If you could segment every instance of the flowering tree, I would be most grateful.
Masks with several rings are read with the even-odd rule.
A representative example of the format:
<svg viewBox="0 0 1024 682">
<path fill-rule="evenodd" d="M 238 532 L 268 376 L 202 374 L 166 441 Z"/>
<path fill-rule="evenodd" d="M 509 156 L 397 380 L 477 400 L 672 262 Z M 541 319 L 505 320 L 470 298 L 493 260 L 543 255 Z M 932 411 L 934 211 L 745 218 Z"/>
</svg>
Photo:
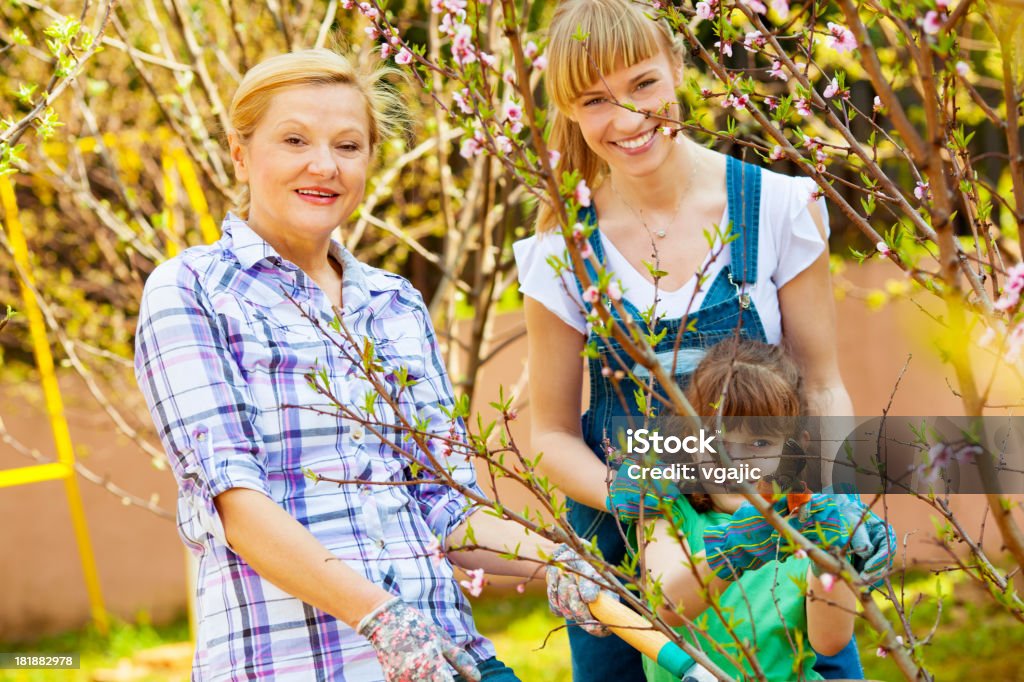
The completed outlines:
<svg viewBox="0 0 1024 682">
<path fill-rule="evenodd" d="M 0 48 L 9 91 L 16 93 L 1 104 L 0 172 L 14 182 L 39 286 L 34 290 L 67 362 L 78 372 L 117 428 L 162 467 L 163 456 L 144 435 L 146 428 L 111 396 L 131 355 L 131 335 L 142 281 L 153 265 L 188 245 L 216 236 L 214 219 L 230 205 L 234 189 L 220 132 L 228 128 L 224 104 L 243 71 L 266 54 L 327 43 L 332 35 L 349 36 L 363 59 L 387 60 L 405 68 L 416 94 L 414 137 L 386 145 L 365 202 L 342 239 L 360 258 L 405 272 L 423 289 L 442 335 L 468 317 L 469 334 L 448 339 L 449 369 L 471 397 L 480 370 L 507 339 L 495 338 L 491 318 L 515 279 L 508 246 L 545 204 L 557 215 L 571 258 L 558 268 L 573 269 L 595 309 L 591 322 L 645 366 L 661 385 L 674 385 L 638 328 L 614 323 L 609 311 L 621 306 L 621 289 L 586 247 L 586 229 L 572 217 L 591 202 L 590 188 L 574 173 L 556 174 L 558 150 L 547 147 L 545 105 L 536 97 L 546 64 L 542 29 L 553 3 L 467 0 L 187 4 L 179 0 L 86 4 L 77 19 L 65 16 L 61 3 L 23 0 L 0 16 Z M 1024 154 L 1021 153 L 1022 24 L 1011 3 L 937 0 L 789 3 L 756 0 L 647 3 L 651 16 L 668 22 L 688 44 L 693 60 L 682 96 L 686 113 L 683 120 L 662 119 L 665 134 L 684 132 L 767 164 L 785 160 L 816 181 L 821 192 L 860 235 L 856 259 L 886 258 L 913 286 L 945 305 L 944 355 L 954 367 L 966 415 L 980 415 L 989 409 L 989 379 L 979 377 L 967 352 L 972 342 L 990 350 L 1000 372 L 1020 373 L 1024 347 L 1020 224 L 1024 221 Z M 477 424 L 468 440 L 425 434 L 414 422 L 401 425 L 407 437 L 393 444 L 422 465 L 423 453 L 445 452 L 480 458 L 492 477 L 519 480 L 538 500 L 530 509 L 515 511 L 465 490 L 475 502 L 584 553 L 625 601 L 649 618 L 653 627 L 680 641 L 650 607 L 658 602 L 659 585 L 634 577 L 634 566 L 610 566 L 559 522 L 565 505 L 537 470 L 538 457 L 520 452 L 506 423 L 515 416 L 514 399 L 498 401 L 499 422 L 469 419 L 468 399 L 452 416 Z M 961 564 L 1023 621 L 1024 605 L 1013 591 L 1009 574 L 984 552 L 950 510 L 947 499 L 931 496 L 928 502 L 947 520 L 941 540 L 968 544 L 972 560 Z M 906 619 L 899 635 L 863 591 L 864 614 L 907 679 L 931 679 Z M 1024 539 L 1012 516 L 1014 504 L 1000 494 L 994 466 L 986 468 L 991 513 L 1015 562 L 1024 566 Z M 797 536 L 791 538 L 830 574 L 856 583 L 852 567 Z M 932 464 L 968 457 L 973 446 L 926 443 Z M 25 355 L 16 316 L 4 333 L 9 356 Z M 356 357 L 384 400 L 391 395 L 371 358 Z M 339 414 L 381 428 L 381 416 L 338 404 Z M 423 473 L 457 486 L 436 457 L 428 456 Z M 669 390 L 666 409 L 692 416 L 692 409 L 678 390 Z M 786 524 L 749 488 L 749 498 L 785 534 Z M 6 293 L 28 274 L 17 269 L 0 285 Z M 689 652 L 726 680 L 700 651 Z M 639 592 L 622 589 L 617 579 L 634 583 Z M 589 260 L 598 274 L 591 278 L 583 264 Z"/>
</svg>

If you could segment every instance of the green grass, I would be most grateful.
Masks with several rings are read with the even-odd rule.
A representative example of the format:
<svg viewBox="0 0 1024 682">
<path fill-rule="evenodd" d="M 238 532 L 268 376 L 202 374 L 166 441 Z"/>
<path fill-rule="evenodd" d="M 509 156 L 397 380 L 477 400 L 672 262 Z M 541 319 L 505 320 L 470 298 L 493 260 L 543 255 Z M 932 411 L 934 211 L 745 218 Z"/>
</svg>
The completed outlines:
<svg viewBox="0 0 1024 682">
<path fill-rule="evenodd" d="M 912 628 L 920 638 L 934 626 L 940 598 L 943 605 L 938 628 L 930 643 L 921 648 L 920 654 L 939 682 L 1024 682 L 1024 626 L 995 604 L 974 585 L 945 573 L 942 578 L 920 573 L 908 579 L 905 590 L 908 605 L 921 598 L 911 617 Z M 568 682 L 571 678 L 567 637 L 559 619 L 549 613 L 543 594 L 492 591 L 485 598 L 472 600 L 474 616 L 481 632 L 493 640 L 500 658 L 516 671 L 523 682 Z M 187 621 L 181 620 L 166 626 L 151 626 L 144 618 L 134 624 L 115 624 L 109 637 L 102 637 L 90 629 L 28 643 L 0 643 L 0 651 L 67 653 L 78 651 L 82 657 L 81 671 L 0 671 L 0 682 L 87 682 L 95 669 L 116 668 L 119 661 L 145 649 L 188 639 Z M 887 681 L 903 679 L 891 659 L 876 656 L 877 636 L 858 618 L 857 636 L 868 679 Z M 169 682 L 181 679 L 181 675 L 155 674 L 137 679 L 147 682 Z M 885 610 L 893 623 L 898 622 L 892 607 Z"/>
<path fill-rule="evenodd" d="M 93 679 L 93 672 L 98 669 L 116 667 L 121 659 L 130 658 L 138 652 L 165 644 L 186 641 L 189 637 L 187 618 L 183 617 L 168 625 L 151 625 L 146 614 L 140 614 L 134 623 L 112 622 L 108 636 L 101 635 L 92 627 L 30 642 L 0 642 L 0 651 L 11 652 L 55 653 L 79 653 L 81 666 L 79 670 L 42 670 L 22 671 L 0 670 L 0 682 L 87 682 Z M 152 677 L 154 681 L 168 679 L 170 677 Z"/>
</svg>

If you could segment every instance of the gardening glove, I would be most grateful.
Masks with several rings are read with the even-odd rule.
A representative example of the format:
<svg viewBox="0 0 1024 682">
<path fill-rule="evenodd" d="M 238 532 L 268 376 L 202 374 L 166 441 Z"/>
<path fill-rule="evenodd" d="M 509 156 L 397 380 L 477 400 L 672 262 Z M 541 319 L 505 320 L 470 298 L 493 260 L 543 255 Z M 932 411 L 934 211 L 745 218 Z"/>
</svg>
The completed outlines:
<svg viewBox="0 0 1024 682">
<path fill-rule="evenodd" d="M 895 533 L 891 525 L 875 514 L 861 501 L 858 494 L 834 494 L 833 497 L 845 521 L 854 531 L 850 542 L 851 562 L 863 581 L 873 587 L 878 587 L 884 583 L 884 579 L 893 565 L 897 546 Z"/>
<path fill-rule="evenodd" d="M 623 523 L 631 523 L 639 520 L 641 506 L 645 519 L 653 519 L 663 516 L 667 507 L 680 492 L 671 480 L 655 479 L 642 480 L 631 478 L 626 471 L 632 462 L 627 460 L 617 471 L 609 487 L 609 493 L 606 503 L 607 509 Z"/>
<path fill-rule="evenodd" d="M 587 605 L 597 599 L 601 589 L 598 583 L 601 579 L 598 573 L 574 551 L 563 543 L 557 547 L 551 557 L 552 564 L 548 565 L 546 572 L 547 594 L 551 611 L 558 616 L 573 621 L 589 634 L 599 637 L 607 636 L 611 632 L 608 628 L 596 620 Z"/>
<path fill-rule="evenodd" d="M 745 571 L 755 569 L 774 559 L 781 560 L 792 550 L 781 543 L 779 534 L 752 504 L 744 502 L 726 523 L 706 528 L 704 532 L 705 549 L 707 562 L 716 575 L 725 580 L 737 579 Z M 807 503 L 796 509 L 787 520 L 791 527 L 822 548 L 844 547 L 849 539 L 851 528 L 840 513 L 832 496 L 814 493 Z M 773 506 L 774 511 L 784 517 L 789 513 L 787 495 L 779 495 Z"/>
<path fill-rule="evenodd" d="M 455 682 L 452 668 L 467 680 L 479 682 L 481 675 L 471 656 L 463 649 L 455 644 L 445 632 L 421 612 L 405 603 L 398 597 L 394 597 L 365 616 L 358 625 L 357 632 L 368 639 L 375 649 L 387 682 Z"/>
</svg>

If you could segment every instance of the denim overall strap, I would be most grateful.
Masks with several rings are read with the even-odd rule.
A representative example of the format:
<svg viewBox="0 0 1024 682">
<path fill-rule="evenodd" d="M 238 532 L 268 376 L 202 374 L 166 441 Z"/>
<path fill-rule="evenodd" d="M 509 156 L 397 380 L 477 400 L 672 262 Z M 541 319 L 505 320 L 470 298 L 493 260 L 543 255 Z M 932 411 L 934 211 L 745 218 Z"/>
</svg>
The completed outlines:
<svg viewBox="0 0 1024 682">
<path fill-rule="evenodd" d="M 758 231 L 760 212 L 761 178 L 761 168 L 730 156 L 727 161 L 727 173 L 726 177 L 728 200 L 728 212 L 732 225 L 739 237 L 730 244 L 731 270 L 735 281 L 754 284 L 757 280 Z"/>
</svg>

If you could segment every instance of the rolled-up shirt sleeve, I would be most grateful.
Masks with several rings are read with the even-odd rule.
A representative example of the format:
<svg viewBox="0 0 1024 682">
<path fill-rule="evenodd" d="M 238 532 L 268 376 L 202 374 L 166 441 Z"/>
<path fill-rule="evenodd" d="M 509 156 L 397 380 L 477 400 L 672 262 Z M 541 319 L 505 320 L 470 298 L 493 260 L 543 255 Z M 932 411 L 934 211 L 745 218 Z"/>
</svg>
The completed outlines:
<svg viewBox="0 0 1024 682">
<path fill-rule="evenodd" d="M 181 260 L 171 260 L 158 267 L 148 278 L 143 294 L 136 337 L 135 374 L 179 487 L 178 522 L 183 538 L 192 549 L 201 552 L 212 538 L 227 546 L 223 528 L 212 499 L 230 488 L 248 488 L 268 494 L 263 442 L 257 428 L 257 409 L 245 377 L 230 349 L 230 343 L 201 285 L 200 276 Z"/>
<path fill-rule="evenodd" d="M 472 458 L 465 455 L 465 448 L 455 447 L 453 451 L 445 446 L 448 440 L 466 442 L 465 426 L 461 418 L 453 420 L 444 412 L 453 408 L 455 402 L 453 389 L 438 346 L 433 326 L 426 309 L 421 302 L 416 312 L 421 324 L 424 371 L 410 390 L 414 406 L 419 418 L 437 438 L 432 440 L 432 453 L 437 462 L 445 469 L 452 480 L 484 496 L 478 485 Z M 448 484 L 426 482 L 412 487 L 411 493 L 418 504 L 432 532 L 441 539 L 446 538 L 476 509 L 463 493 Z M 424 472 L 429 478 L 437 478 L 430 473 Z M 421 301 L 417 292 L 415 298 Z"/>
</svg>

